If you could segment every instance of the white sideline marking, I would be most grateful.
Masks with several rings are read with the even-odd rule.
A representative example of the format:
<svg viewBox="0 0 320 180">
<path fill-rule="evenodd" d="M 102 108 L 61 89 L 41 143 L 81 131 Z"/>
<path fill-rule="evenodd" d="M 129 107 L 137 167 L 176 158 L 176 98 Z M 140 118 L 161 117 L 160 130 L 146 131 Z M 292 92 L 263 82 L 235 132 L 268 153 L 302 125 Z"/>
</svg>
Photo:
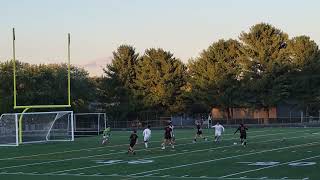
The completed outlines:
<svg viewBox="0 0 320 180">
<path fill-rule="evenodd" d="M 196 150 L 185 152 L 178 153 L 165 155 L 151 157 L 142 159 L 143 160 L 153 159 L 167 157 L 179 155 L 190 153 L 205 151 L 209 150 L 210 149 L 219 149 L 229 147 L 233 147 L 233 145 L 228 145 L 230 146 L 220 146 L 220 147 L 204 149 Z M 79 168 L 64 170 L 52 172 L 50 173 L 54 174 L 66 172 L 78 170 L 88 169 L 93 168 L 99 167 L 112 165 L 117 164 L 123 163 L 125 162 L 120 162 L 118 163 L 108 164 L 104 164 L 92 166 L 88 166 Z M 255 143 L 260 143 L 273 142 L 276 140 L 272 139 L 267 141 L 261 141 Z M 293 139 L 305 137 L 307 136 L 296 136 L 298 137 L 293 137 L 289 139 Z M 314 135 L 309 135 L 312 136 Z"/>
<path fill-rule="evenodd" d="M 160 173 L 154 173 L 145 175 L 146 176 L 152 176 Z"/>
<path fill-rule="evenodd" d="M 233 176 L 246 173 L 251 172 L 253 172 L 261 170 L 275 167 L 284 165 L 297 162 L 307 160 L 318 158 L 320 157 L 320 155 L 316 155 L 318 156 L 308 157 L 310 158 L 305 158 L 301 159 L 288 162 L 284 163 L 277 164 L 265 167 L 254 169 L 240 172 L 227 175 L 223 176 L 220 177 L 223 178 L 224 178 Z"/>
<path fill-rule="evenodd" d="M 75 174 L 67 174 L 69 173 L 61 174 L 52 174 L 48 173 L 40 174 L 22 173 L 6 173 L 2 175 L 15 175 L 28 176 L 26 175 L 33 176 L 65 176 L 84 177 L 113 177 L 132 178 L 143 178 L 146 176 L 137 176 L 119 175 L 100 175 L 96 176 L 95 174 L 87 174 L 83 175 Z M 211 177 L 182 177 L 176 176 L 165 175 L 161 176 L 149 176 L 147 177 L 154 178 L 158 178 L 156 179 L 163 178 L 168 178 L 166 177 L 177 179 L 204 179 L 223 180 L 260 180 L 260 178 L 229 178 Z M 303 180 L 301 179 L 285 179 L 288 180 Z M 282 179 L 267 179 L 270 180 L 284 180 Z M 304 180 L 309 180 L 305 178 Z"/>
<path fill-rule="evenodd" d="M 13 157 L 8 158 L 4 158 L 0 159 L 0 161 L 16 159 L 25 158 L 27 158 L 41 156 L 51 155 L 60 154 L 73 152 L 90 151 L 100 149 L 102 149 L 97 151 L 103 151 L 107 149 L 105 148 L 117 147 L 124 146 L 128 146 L 128 144 L 119 144 L 117 145 L 105 146 L 99 147 L 87 148 L 83 149 L 71 150 L 55 152 L 39 154 L 29 155 Z M 189 139 L 191 138 L 180 138 L 176 140 L 180 140 Z M 153 142 L 162 142 L 162 140 L 160 141 L 150 141 Z M 113 151 L 115 150 L 111 150 L 109 151 Z"/>
<path fill-rule="evenodd" d="M 160 171 L 185 167 L 202 164 L 218 161 L 223 160 L 235 158 L 239 157 L 252 155 L 257 154 L 258 154 L 275 151 L 282 149 L 288 149 L 297 147 L 301 147 L 305 146 L 314 145 L 320 144 L 320 142 L 315 142 L 313 143 L 309 143 L 297 145 L 290 146 L 279 148 L 267 150 L 259 151 L 257 152 L 244 154 L 232 156 L 221 158 L 210 160 L 193 163 L 190 163 L 176 166 L 164 168 L 147 171 L 138 173 L 131 174 L 128 176 L 143 175 L 141 174 L 151 173 L 156 171 Z M 221 178 L 223 178 L 226 176 L 222 176 Z"/>
<path fill-rule="evenodd" d="M 49 155 L 60 154 L 73 152 L 77 152 L 89 150 L 93 150 L 105 148 L 107 147 L 105 146 L 101 147 L 97 147 L 87 148 L 73 150 L 69 150 L 56 152 L 47 153 L 39 154 L 28 155 L 13 157 L 8 158 L 4 158 L 0 159 L 0 161 L 5 160 L 17 159 L 21 158 L 32 157 L 42 156 Z M 250 132 L 258 133 L 268 131 L 272 131 L 275 129 L 270 130 L 270 129 L 266 130 L 261 130 L 263 131 L 256 130 Z M 119 144 L 117 145 L 107 146 L 108 148 L 113 147 L 126 146 L 129 144 Z M 191 138 L 180 138 L 176 140 L 180 140 L 189 139 Z M 230 134 L 226 134 L 223 136 L 229 136 L 234 135 L 231 133 Z M 282 131 L 284 131 L 285 130 L 277 129 L 277 132 Z M 162 140 L 158 141 L 151 141 L 154 142 L 162 142 Z M 310 131 L 312 130 L 308 130 L 306 131 Z M 285 134 L 283 133 L 282 133 L 280 134 Z M 290 131 L 289 133 L 291 133 Z"/>
<path fill-rule="evenodd" d="M 120 154 L 127 152 L 128 151 L 120 151 L 122 152 L 118 152 L 106 154 L 101 154 L 88 156 L 80 157 L 65 159 L 50 161 L 34 163 L 25 164 L 12 166 L 5 167 L 1 167 L 0 170 L 4 169 L 8 169 L 13 168 L 22 167 L 36 165 L 49 164 L 58 162 L 62 162 L 81 159 L 86 159 L 95 157 L 106 156 Z M 277 133 L 265 135 L 261 135 L 253 136 L 251 137 L 257 138 L 255 137 L 260 137 L 276 135 L 283 134 L 289 134 L 285 132 L 283 133 Z M 187 144 L 181 144 L 175 146 L 179 146 L 190 145 L 194 143 L 185 143 Z M 154 147 L 156 148 L 149 148 L 152 149 L 158 149 L 158 147 Z M 135 150 L 138 151 L 142 151 L 145 149 L 141 149 L 139 150 Z M 232 139 L 225 139 L 228 140 L 234 140 Z M 232 147 L 230 146 L 224 146 L 227 147 Z M 295 133 L 297 132 L 293 132 L 291 133 Z M 315 135 L 310 135 L 313 136 Z M 300 135 L 299 137 L 301 137 Z M 205 143 L 204 141 L 203 143 Z"/>
</svg>

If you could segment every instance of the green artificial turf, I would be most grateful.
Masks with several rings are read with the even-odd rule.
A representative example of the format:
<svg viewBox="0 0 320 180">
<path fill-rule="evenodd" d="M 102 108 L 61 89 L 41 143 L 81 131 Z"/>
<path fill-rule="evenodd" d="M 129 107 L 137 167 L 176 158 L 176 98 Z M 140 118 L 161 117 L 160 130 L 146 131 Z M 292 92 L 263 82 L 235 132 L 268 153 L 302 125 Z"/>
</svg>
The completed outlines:
<svg viewBox="0 0 320 180">
<path fill-rule="evenodd" d="M 129 131 L 113 131 L 110 144 L 101 146 L 101 136 L 76 138 L 74 142 L 61 142 L 42 144 L 31 144 L 14 147 L 0 147 L 0 179 L 6 179 L 41 180 L 45 179 L 56 180 L 81 180 L 88 179 L 92 180 L 111 179 L 208 179 L 237 179 L 241 180 L 252 179 L 307 179 L 320 180 L 320 128 L 253 128 L 248 130 L 248 144 L 246 148 L 239 145 L 239 135 L 233 135 L 234 129 L 226 129 L 221 142 L 217 144 L 213 142 L 213 130 L 204 130 L 204 135 L 208 137 L 208 142 L 200 139 L 195 143 L 191 143 L 196 130 L 176 130 L 176 145 L 174 150 L 169 147 L 165 150 L 161 150 L 163 131 L 153 130 L 149 149 L 145 151 L 142 141 L 142 132 L 138 131 L 139 143 L 136 147 L 136 155 L 127 155 Z"/>
</svg>

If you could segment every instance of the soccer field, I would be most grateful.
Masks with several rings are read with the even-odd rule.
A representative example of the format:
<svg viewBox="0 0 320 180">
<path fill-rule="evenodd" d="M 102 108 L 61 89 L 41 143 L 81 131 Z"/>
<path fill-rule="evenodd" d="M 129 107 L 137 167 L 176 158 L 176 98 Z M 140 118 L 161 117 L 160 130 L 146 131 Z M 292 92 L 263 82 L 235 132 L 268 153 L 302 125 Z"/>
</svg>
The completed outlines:
<svg viewBox="0 0 320 180">
<path fill-rule="evenodd" d="M 127 155 L 129 131 L 113 131 L 110 144 L 101 146 L 101 136 L 76 138 L 74 142 L 22 145 L 18 147 L 0 147 L 0 179 L 8 179 L 41 180 L 45 179 L 60 180 L 74 179 L 79 180 L 90 179 L 94 180 L 107 179 L 146 179 L 231 179 L 247 180 L 256 179 L 287 179 L 294 180 L 301 179 L 320 180 L 320 128 L 251 128 L 248 132 L 248 144 L 246 148 L 238 144 L 234 145 L 238 140 L 239 135 L 233 135 L 234 129 L 228 128 L 223 136 L 222 142 L 218 144 L 213 143 L 213 131 L 204 130 L 204 135 L 209 136 L 209 141 L 200 140 L 196 143 L 191 143 L 196 130 L 176 130 L 176 146 L 174 150 L 169 147 L 165 150 L 161 150 L 160 143 L 164 131 L 153 130 L 152 138 L 149 150 L 145 151 L 142 141 L 142 132 L 138 130 L 139 143 L 136 147 L 136 155 Z"/>
</svg>

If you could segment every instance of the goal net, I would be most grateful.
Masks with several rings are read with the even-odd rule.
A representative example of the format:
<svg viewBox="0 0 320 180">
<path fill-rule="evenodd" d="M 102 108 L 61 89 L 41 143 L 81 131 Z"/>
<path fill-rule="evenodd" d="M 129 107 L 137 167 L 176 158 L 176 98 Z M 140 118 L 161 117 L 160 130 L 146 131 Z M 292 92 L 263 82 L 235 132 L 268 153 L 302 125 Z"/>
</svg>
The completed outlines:
<svg viewBox="0 0 320 180">
<path fill-rule="evenodd" d="M 75 113 L 74 116 L 74 127 L 75 135 L 78 136 L 84 136 L 99 135 L 107 126 L 107 118 L 106 113 Z"/>
<path fill-rule="evenodd" d="M 18 122 L 17 115 L 15 114 L 2 114 L 0 117 L 0 146 L 17 146 L 18 144 Z"/>
<path fill-rule="evenodd" d="M 22 140 L 21 143 L 33 143 L 53 141 L 74 141 L 73 122 L 73 111 L 60 111 L 58 112 L 37 112 L 25 113 L 5 114 L 1 116 L 0 123 L 1 134 L 0 141 L 0 145 L 4 146 L 15 145 L 17 146 L 19 143 L 19 138 Z"/>
</svg>

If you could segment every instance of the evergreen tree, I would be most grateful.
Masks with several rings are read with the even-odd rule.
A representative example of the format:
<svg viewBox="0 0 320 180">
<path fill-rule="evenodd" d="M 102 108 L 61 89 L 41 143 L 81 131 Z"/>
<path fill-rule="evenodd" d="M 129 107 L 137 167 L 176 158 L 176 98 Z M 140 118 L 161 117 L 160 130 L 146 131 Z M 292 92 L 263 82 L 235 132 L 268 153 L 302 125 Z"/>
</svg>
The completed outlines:
<svg viewBox="0 0 320 180">
<path fill-rule="evenodd" d="M 269 24 L 261 23 L 251 27 L 249 32 L 241 32 L 240 39 L 243 45 L 241 50 L 244 55 L 242 59 L 243 61 L 243 73 L 247 84 L 245 85 L 249 93 L 246 93 L 248 102 L 252 104 L 250 106 L 268 108 L 274 106 L 281 101 L 289 97 L 290 93 L 289 87 L 288 72 L 290 72 L 290 63 L 289 54 L 287 48 L 288 35 L 285 33 Z"/>
<path fill-rule="evenodd" d="M 107 111 L 111 113 L 115 118 L 121 120 L 129 118 L 134 118 L 136 115 L 135 111 L 138 107 L 137 102 L 134 97 L 133 91 L 136 75 L 135 69 L 137 65 L 139 59 L 134 47 L 127 45 L 120 45 L 117 49 L 113 54 L 113 58 L 111 64 L 108 64 L 104 70 L 106 77 L 100 82 L 101 96 L 101 100 L 107 103 Z"/>
<path fill-rule="evenodd" d="M 241 75 L 241 65 L 239 60 L 241 56 L 240 47 L 241 46 L 239 42 L 235 40 L 229 39 L 231 40 L 219 40 L 218 42 L 214 43 L 207 49 L 202 52 L 199 57 L 189 62 L 189 80 L 191 84 L 192 90 L 190 94 L 192 98 L 194 103 L 199 104 L 203 106 L 207 109 L 207 113 L 213 107 L 219 107 L 226 111 L 229 118 L 231 114 L 230 108 L 237 106 L 241 103 L 241 89 L 240 82 L 242 78 Z"/>
<path fill-rule="evenodd" d="M 186 84 L 185 74 L 186 72 L 186 68 L 182 62 L 178 59 L 174 57 L 172 53 L 161 49 L 147 49 L 138 64 L 136 71 L 135 91 L 135 95 L 141 99 L 143 103 L 145 109 L 156 110 L 163 113 L 172 113 L 181 111 L 184 107 L 183 106 L 183 98 L 182 100 L 183 89 Z"/>
</svg>

